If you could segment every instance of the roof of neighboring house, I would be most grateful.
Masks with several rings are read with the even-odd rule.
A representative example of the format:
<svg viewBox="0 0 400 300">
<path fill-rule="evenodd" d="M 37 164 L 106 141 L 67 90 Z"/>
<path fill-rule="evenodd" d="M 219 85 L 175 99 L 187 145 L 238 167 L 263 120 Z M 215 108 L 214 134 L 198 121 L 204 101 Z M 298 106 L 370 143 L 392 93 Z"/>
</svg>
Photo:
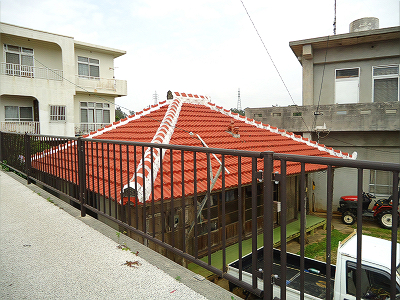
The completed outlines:
<svg viewBox="0 0 400 300">
<path fill-rule="evenodd" d="M 327 157 L 353 158 L 347 154 L 324 146 L 289 132 L 252 120 L 211 103 L 208 97 L 176 92 L 172 100 L 167 100 L 117 122 L 83 137 L 93 139 L 116 140 L 204 147 L 254 151 L 270 151 L 281 153 Z M 171 180 L 171 152 L 165 149 L 160 154 L 160 148 L 152 148 L 152 154 L 149 148 L 140 146 L 112 145 L 108 146 L 95 142 L 87 144 L 87 184 L 91 190 L 115 199 L 121 202 L 121 191 L 135 190 L 134 195 L 138 197 L 139 202 L 164 199 L 170 199 L 172 186 L 174 198 L 180 198 L 183 194 L 192 196 L 195 192 L 195 181 L 197 185 L 196 190 L 198 194 L 207 192 L 207 154 L 196 152 L 196 173 L 193 152 L 172 151 L 173 171 Z M 51 171 L 68 180 L 66 170 L 71 170 L 73 164 L 70 153 L 76 153 L 76 144 L 59 146 L 57 151 L 52 150 L 47 153 L 55 156 L 55 161 L 59 159 L 63 161 L 60 169 Z M 233 188 L 238 185 L 238 158 L 233 156 L 225 156 L 225 189 Z M 252 181 L 251 167 L 252 159 L 244 156 L 241 160 L 241 185 L 249 185 Z M 222 155 L 210 155 L 213 177 L 221 166 Z M 300 174 L 300 163 L 287 162 L 287 174 Z M 306 164 L 306 173 L 326 169 L 324 165 Z M 45 154 L 33 160 L 32 166 L 46 161 Z M 219 175 L 213 190 L 221 190 L 223 184 Z M 257 169 L 263 169 L 262 159 L 257 160 Z M 274 162 L 275 172 L 280 170 L 280 162 Z M 154 191 L 150 190 L 154 180 Z M 150 171 L 153 164 L 153 178 Z M 182 181 L 184 181 L 184 193 L 182 189 Z M 103 175 L 103 166 L 107 169 Z M 108 165 L 111 170 L 108 175 Z M 134 177 L 134 168 L 137 173 Z M 110 180 L 110 189 L 107 185 Z M 124 203 L 128 200 L 125 196 Z M 116 152 L 113 156 L 114 147 Z"/>
<path fill-rule="evenodd" d="M 400 39 L 400 26 L 391 27 L 378 29 L 361 31 L 342 34 L 333 35 L 314 38 L 302 40 L 292 41 L 289 44 L 290 47 L 296 56 L 297 57 L 302 57 L 303 46 L 308 44 L 312 45 L 313 49 L 323 49 L 337 47 L 349 46 L 359 44 L 383 41 L 398 39 Z"/>
</svg>

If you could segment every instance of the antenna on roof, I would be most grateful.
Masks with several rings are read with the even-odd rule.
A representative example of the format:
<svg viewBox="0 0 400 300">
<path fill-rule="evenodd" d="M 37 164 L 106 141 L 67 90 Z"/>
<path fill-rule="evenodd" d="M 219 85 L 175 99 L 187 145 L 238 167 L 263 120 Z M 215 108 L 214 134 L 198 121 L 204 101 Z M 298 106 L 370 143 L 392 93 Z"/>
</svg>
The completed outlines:
<svg viewBox="0 0 400 300">
<path fill-rule="evenodd" d="M 153 95 L 153 99 L 155 106 L 157 104 L 159 99 L 158 96 L 157 92 L 155 90 L 155 93 Z"/>
<path fill-rule="evenodd" d="M 237 110 L 242 110 L 241 105 L 240 91 L 240 87 L 238 90 L 238 99 L 237 106 Z"/>
<path fill-rule="evenodd" d="M 334 15 L 333 30 L 333 34 L 336 35 L 336 0 L 334 2 Z"/>
</svg>

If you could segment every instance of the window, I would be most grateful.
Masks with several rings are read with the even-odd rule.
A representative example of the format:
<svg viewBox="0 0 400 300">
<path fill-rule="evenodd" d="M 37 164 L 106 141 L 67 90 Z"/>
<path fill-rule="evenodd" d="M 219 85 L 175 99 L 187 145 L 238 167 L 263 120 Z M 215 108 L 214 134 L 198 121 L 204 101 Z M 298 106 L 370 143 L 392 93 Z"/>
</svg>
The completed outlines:
<svg viewBox="0 0 400 300">
<path fill-rule="evenodd" d="M 392 66 L 379 66 L 373 67 L 373 102 L 392 102 L 399 101 L 399 65 Z"/>
<path fill-rule="evenodd" d="M 66 106 L 52 105 L 50 107 L 50 121 L 65 121 L 66 119 Z"/>
<path fill-rule="evenodd" d="M 358 103 L 359 99 L 359 78 L 360 68 L 351 68 L 349 69 L 339 69 L 335 70 L 335 103 L 338 104 L 354 103 Z"/>
<path fill-rule="evenodd" d="M 370 170 L 370 175 L 369 192 L 375 195 L 376 196 L 388 196 L 392 194 L 393 184 L 393 180 L 391 172 L 387 171 L 375 170 Z"/>
<path fill-rule="evenodd" d="M 15 122 L 24 121 L 33 121 L 33 108 L 31 107 L 27 107 L 9 106 L 5 106 L 5 121 L 17 121 Z"/>
<path fill-rule="evenodd" d="M 90 123 L 105 124 L 109 124 L 110 122 L 110 105 L 107 103 L 84 102 L 83 102 L 80 103 L 81 111 L 81 123 Z"/>
<path fill-rule="evenodd" d="M 390 299 L 390 277 L 388 273 L 379 270 L 371 267 L 363 266 L 361 268 L 361 296 L 370 299 Z M 347 294 L 355 296 L 356 294 L 356 264 L 352 262 L 347 262 L 347 268 L 346 272 L 347 276 L 346 291 Z M 398 284 L 396 288 L 396 293 L 400 292 Z"/>
<path fill-rule="evenodd" d="M 4 44 L 5 57 L 6 63 L 6 75 L 29 77 L 33 77 L 34 53 L 33 49 L 10 45 Z"/>
<path fill-rule="evenodd" d="M 78 56 L 78 75 L 83 77 L 94 78 L 99 78 L 99 61 L 100 60 L 91 58 Z"/>
</svg>

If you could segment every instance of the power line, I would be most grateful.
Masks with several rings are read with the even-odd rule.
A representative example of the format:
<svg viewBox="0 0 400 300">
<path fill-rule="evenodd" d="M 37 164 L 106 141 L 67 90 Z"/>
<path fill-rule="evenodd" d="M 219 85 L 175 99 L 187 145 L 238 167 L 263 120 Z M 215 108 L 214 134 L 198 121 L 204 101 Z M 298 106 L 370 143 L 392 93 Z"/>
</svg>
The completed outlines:
<svg viewBox="0 0 400 300">
<path fill-rule="evenodd" d="M 280 73 L 265 44 L 254 23 L 249 13 L 242 0 L 240 0 L 256 32 L 258 36 L 272 63 L 276 71 L 286 90 L 289 95 L 290 98 L 295 106 L 298 107 L 297 106 L 289 90 Z M 301 115 L 302 120 L 308 131 L 310 131 L 303 117 Z M 297 107 L 298 113 L 299 112 L 301 112 L 298 109 Z"/>
</svg>

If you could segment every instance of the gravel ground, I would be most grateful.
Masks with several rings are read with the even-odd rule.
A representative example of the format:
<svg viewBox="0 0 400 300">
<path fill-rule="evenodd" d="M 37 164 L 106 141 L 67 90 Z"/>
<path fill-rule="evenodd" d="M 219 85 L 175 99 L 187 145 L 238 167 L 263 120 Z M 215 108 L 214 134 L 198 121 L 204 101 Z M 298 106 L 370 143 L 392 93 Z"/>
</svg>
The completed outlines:
<svg viewBox="0 0 400 300">
<path fill-rule="evenodd" d="M 59 207 L 54 205 L 5 173 L 0 173 L 0 299 L 207 299 L 158 268 L 152 265 L 138 255 L 117 248 L 117 243 L 72 216 Z M 132 262 L 133 267 L 126 265 L 127 262 Z"/>
</svg>

